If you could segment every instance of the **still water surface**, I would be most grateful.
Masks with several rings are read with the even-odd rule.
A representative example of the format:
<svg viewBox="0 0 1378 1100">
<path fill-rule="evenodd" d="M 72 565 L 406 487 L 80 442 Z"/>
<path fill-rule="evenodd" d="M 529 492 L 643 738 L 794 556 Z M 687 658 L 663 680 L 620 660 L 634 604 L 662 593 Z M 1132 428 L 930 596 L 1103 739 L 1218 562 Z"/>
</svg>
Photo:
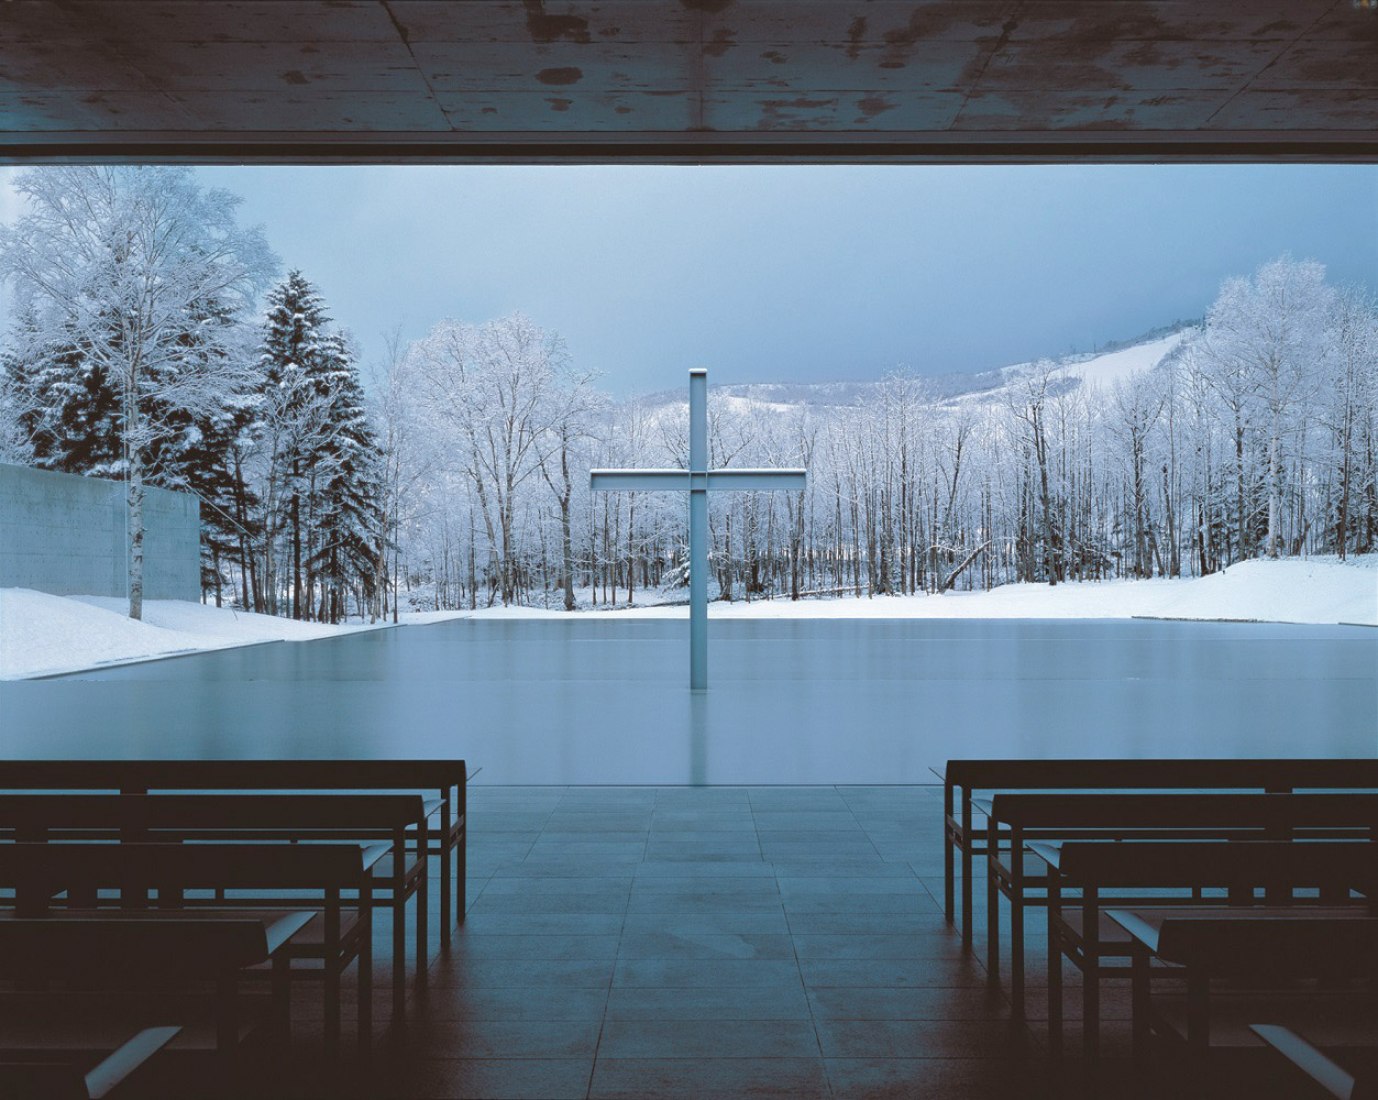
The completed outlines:
<svg viewBox="0 0 1378 1100">
<path fill-rule="evenodd" d="M 1359 627 L 1084 620 L 741 620 L 710 623 L 710 692 L 693 697 L 687 683 L 687 623 L 666 620 L 467 620 L 370 632 L 310 643 L 275 643 L 36 681 L 0 683 L 0 755 L 15 757 L 351 757 L 464 756 L 483 784 L 932 783 L 930 768 L 950 757 L 1369 756 L 1378 753 L 1378 631 Z"/>
</svg>

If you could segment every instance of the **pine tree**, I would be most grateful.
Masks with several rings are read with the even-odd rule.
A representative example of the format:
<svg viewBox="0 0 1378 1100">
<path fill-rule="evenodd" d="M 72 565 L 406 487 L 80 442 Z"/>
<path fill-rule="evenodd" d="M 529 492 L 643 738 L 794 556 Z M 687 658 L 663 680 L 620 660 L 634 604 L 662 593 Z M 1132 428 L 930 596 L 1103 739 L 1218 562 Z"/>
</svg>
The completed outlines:
<svg viewBox="0 0 1378 1100">
<path fill-rule="evenodd" d="M 19 426 L 28 441 L 33 464 L 40 468 L 85 475 L 116 477 L 123 475 L 120 398 L 102 365 L 83 351 L 80 340 L 75 335 L 44 333 L 32 309 L 24 309 L 16 321 L 5 356 L 4 372 Z"/>
<path fill-rule="evenodd" d="M 311 553 L 307 546 L 315 455 L 329 429 L 329 388 L 326 378 L 331 369 L 327 344 L 329 319 L 321 296 L 297 269 L 268 294 L 264 337 L 259 361 L 263 388 L 261 434 L 268 439 L 269 460 L 265 495 L 265 569 L 269 603 L 267 610 L 275 612 L 278 583 L 277 540 L 285 538 L 290 572 L 291 618 L 305 618 L 310 606 L 304 598 L 306 579 L 303 568 Z"/>
<path fill-rule="evenodd" d="M 315 521 L 314 542 L 316 549 L 310 563 L 312 580 L 320 582 L 318 618 L 337 623 L 346 614 L 346 595 L 355 581 L 366 600 L 375 581 L 381 537 L 381 495 L 379 447 L 367 417 L 364 395 L 355 360 L 344 338 L 334 334 L 325 340 L 324 357 L 329 365 L 324 380 L 329 396 L 329 419 L 332 430 L 313 459 L 315 492 L 310 511 Z"/>
</svg>

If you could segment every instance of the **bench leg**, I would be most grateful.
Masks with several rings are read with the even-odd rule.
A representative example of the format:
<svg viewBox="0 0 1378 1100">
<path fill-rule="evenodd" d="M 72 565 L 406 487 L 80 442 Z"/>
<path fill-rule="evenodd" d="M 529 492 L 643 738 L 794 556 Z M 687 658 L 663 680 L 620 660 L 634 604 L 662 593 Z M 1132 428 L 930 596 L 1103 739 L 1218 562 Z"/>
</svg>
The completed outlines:
<svg viewBox="0 0 1378 1100">
<path fill-rule="evenodd" d="M 440 880 L 439 884 L 440 900 L 440 945 L 442 952 L 449 952 L 451 945 L 451 848 L 453 843 L 449 835 L 448 823 L 446 823 L 440 845 Z"/>
<path fill-rule="evenodd" d="M 429 894 L 428 885 L 429 854 L 423 852 L 415 895 L 416 909 L 416 978 L 415 983 L 418 990 L 423 990 L 427 987 L 428 969 Z"/>
<path fill-rule="evenodd" d="M 271 994 L 273 1014 L 273 1028 L 276 1042 L 284 1053 L 289 1049 L 291 1038 L 291 1013 L 290 962 L 285 954 L 280 953 L 273 959 L 271 978 Z"/>
<path fill-rule="evenodd" d="M 996 875 L 993 870 L 988 868 L 987 873 L 987 958 L 988 981 L 993 985 L 998 985 L 1000 960 L 999 923 L 999 889 Z"/>
<path fill-rule="evenodd" d="M 216 980 L 216 1059 L 219 1064 L 226 1095 L 235 1095 L 237 1085 L 239 1028 L 236 974 L 222 974 Z"/>
<path fill-rule="evenodd" d="M 405 891 L 394 886 L 391 908 L 392 925 L 393 1003 L 393 1024 L 398 1025 L 404 1024 L 406 1016 L 406 990 L 405 967 L 406 944 L 405 909 Z"/>
<path fill-rule="evenodd" d="M 972 871 L 973 861 L 969 846 L 970 842 L 969 837 L 964 843 L 962 849 L 962 947 L 965 952 L 970 953 L 973 948 L 973 894 Z"/>
<path fill-rule="evenodd" d="M 1193 966 L 1188 969 L 1187 980 L 1187 1065 L 1190 1076 L 1190 1086 L 1187 1096 L 1205 1098 L 1210 1056 L 1209 978 L 1207 972 L 1199 966 Z"/>
<path fill-rule="evenodd" d="M 1048 910 L 1048 1032 L 1049 1050 L 1052 1057 L 1059 1060 L 1062 1056 L 1063 1024 L 1063 1012 L 1062 951 L 1056 925 L 1057 910 L 1050 904 Z"/>
<path fill-rule="evenodd" d="M 1093 942 L 1084 959 L 1082 982 L 1083 1044 L 1085 1060 L 1089 1063 L 1094 1063 L 1099 1056 L 1099 955 Z"/>
<path fill-rule="evenodd" d="M 950 925 L 954 925 L 955 915 L 955 855 L 953 839 L 945 824 L 944 831 L 944 911 L 946 922 Z"/>
<path fill-rule="evenodd" d="M 338 951 L 333 957 L 329 957 L 325 960 L 324 991 L 324 1029 L 326 1056 L 332 1061 L 338 1058 L 341 1029 L 341 966 Z"/>
<path fill-rule="evenodd" d="M 466 919 L 467 901 L 467 819 L 464 830 L 454 844 L 456 862 L 455 881 L 455 902 L 457 918 L 457 922 L 462 923 Z"/>
<path fill-rule="evenodd" d="M 1149 973 L 1150 958 L 1146 951 L 1136 949 L 1133 953 L 1131 966 L 1132 980 L 1132 1054 L 1135 1067 L 1141 1072 L 1147 1069 L 1150 1037 L 1149 1026 L 1150 996 Z"/>
<path fill-rule="evenodd" d="M 1011 917 L 1010 921 L 1011 951 L 1011 994 L 1013 1019 L 1023 1020 L 1025 1016 L 1024 905 L 1022 887 L 1015 885 L 1010 888 Z"/>
<path fill-rule="evenodd" d="M 372 1015 L 373 964 L 371 907 L 361 906 L 361 928 L 357 961 L 358 971 L 357 993 L 358 1007 L 357 1015 L 358 1045 L 361 1058 L 367 1063 L 371 1053 L 373 1024 Z"/>
</svg>

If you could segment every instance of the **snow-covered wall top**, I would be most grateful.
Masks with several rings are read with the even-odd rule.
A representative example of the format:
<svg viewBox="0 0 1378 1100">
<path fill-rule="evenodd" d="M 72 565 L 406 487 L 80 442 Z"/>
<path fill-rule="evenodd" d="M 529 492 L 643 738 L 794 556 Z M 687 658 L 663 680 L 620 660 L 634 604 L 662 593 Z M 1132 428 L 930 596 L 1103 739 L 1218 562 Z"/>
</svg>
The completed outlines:
<svg viewBox="0 0 1378 1100">
<path fill-rule="evenodd" d="M 28 588 L 60 595 L 124 596 L 127 592 L 127 532 L 125 486 L 117 482 L 0 463 L 0 588 Z M 198 600 L 200 596 L 200 519 L 198 498 L 190 494 L 147 487 L 144 505 L 145 596 L 150 599 Z"/>
</svg>

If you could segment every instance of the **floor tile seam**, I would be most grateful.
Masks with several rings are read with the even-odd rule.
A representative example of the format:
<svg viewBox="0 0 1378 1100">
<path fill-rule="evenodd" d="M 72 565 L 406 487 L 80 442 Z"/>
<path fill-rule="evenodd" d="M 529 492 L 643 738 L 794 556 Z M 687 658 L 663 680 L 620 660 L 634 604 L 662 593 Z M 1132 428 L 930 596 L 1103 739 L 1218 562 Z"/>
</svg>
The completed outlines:
<svg viewBox="0 0 1378 1100">
<path fill-rule="evenodd" d="M 587 1085 L 584 1093 L 586 1100 L 591 1097 L 598 1064 L 599 1053 L 607 1020 L 607 1000 L 605 1000 L 603 1015 L 599 1023 L 598 1033 L 595 1043 L 592 1057 L 589 1062 Z M 610 976 L 608 984 L 608 998 L 610 998 L 612 979 Z"/>
<path fill-rule="evenodd" d="M 846 798 L 842 787 L 835 785 L 833 789 L 847 809 L 849 815 L 858 829 L 862 832 L 875 855 L 883 862 L 887 862 L 875 842 L 870 833 L 861 822 L 857 815 L 855 808 L 850 804 Z"/>
<path fill-rule="evenodd" d="M 767 860 L 765 850 L 761 840 L 760 831 L 756 808 L 752 802 L 750 793 L 747 794 L 747 802 L 751 815 L 751 823 L 752 835 L 755 841 L 758 856 L 762 861 L 772 863 L 772 877 L 776 885 L 777 897 L 779 894 L 778 875 L 774 873 L 774 860 Z M 783 907 L 783 898 L 780 899 Z"/>
<path fill-rule="evenodd" d="M 589 1066 L 587 1086 L 585 1092 L 585 1100 L 592 1096 L 597 1070 L 600 1050 L 607 1024 L 612 991 L 617 975 L 617 968 L 621 953 L 622 940 L 625 934 L 631 899 L 630 886 L 622 909 L 621 920 L 617 934 L 617 943 L 612 962 L 605 985 L 601 987 L 604 991 L 602 1010 L 592 1057 Z"/>
<path fill-rule="evenodd" d="M 465 906 L 464 915 L 466 919 L 486 889 L 496 876 L 496 872 L 492 872 L 482 879 L 481 885 L 469 880 L 466 874 L 465 893 Z M 477 884 L 477 889 L 473 888 Z"/>
<path fill-rule="evenodd" d="M 618 967 L 623 957 L 622 948 L 624 938 L 628 935 L 627 927 L 631 906 L 631 889 L 629 888 L 622 912 L 622 918 L 617 935 L 617 945 L 606 986 L 606 990 L 598 1032 L 589 1069 L 588 1086 L 585 1093 L 585 1100 L 592 1098 L 599 1062 L 602 1043 L 608 1022 L 612 991 L 617 979 Z M 644 851 L 641 864 L 646 862 Z M 657 801 L 659 797 L 659 789 L 657 789 Z"/>
<path fill-rule="evenodd" d="M 554 815 L 558 807 L 558 801 L 548 811 L 527 848 L 518 862 L 524 862 L 531 857 L 532 853 L 544 835 L 551 819 Z M 569 787 L 565 786 L 561 791 L 567 791 Z"/>
<path fill-rule="evenodd" d="M 812 1030 L 820 1061 L 823 1061 L 823 1051 L 821 1035 L 819 1031 L 818 1021 L 808 983 L 804 979 L 804 974 L 799 955 L 794 929 L 790 919 L 788 907 L 784 906 L 782 897 L 782 908 L 790 939 L 791 950 L 803 993 L 804 999 L 809 1015 L 809 1022 Z M 835 1091 L 824 1060 L 823 1067 L 823 1080 L 828 1098 L 833 1098 Z M 778 871 L 776 877 L 777 891 L 779 887 Z"/>
</svg>

